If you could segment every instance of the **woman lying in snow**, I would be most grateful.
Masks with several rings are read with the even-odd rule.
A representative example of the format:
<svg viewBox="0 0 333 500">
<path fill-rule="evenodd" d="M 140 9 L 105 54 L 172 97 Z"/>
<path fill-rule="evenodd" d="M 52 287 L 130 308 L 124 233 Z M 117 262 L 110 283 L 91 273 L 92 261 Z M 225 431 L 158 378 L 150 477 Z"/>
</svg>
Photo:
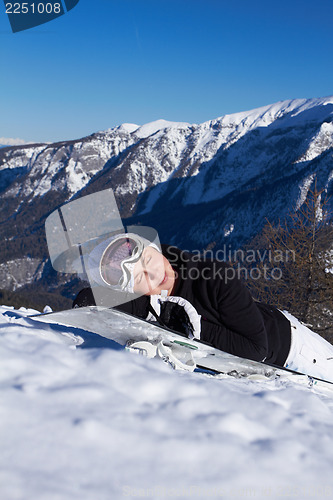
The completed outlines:
<svg viewBox="0 0 333 500">
<path fill-rule="evenodd" d="M 163 324 L 175 330 L 189 334 L 219 349 L 241 357 L 285 367 L 333 382 L 333 346 L 318 335 L 310 330 L 291 315 L 266 304 L 255 302 L 246 287 L 238 278 L 233 269 L 225 263 L 214 260 L 200 261 L 192 255 L 173 246 L 162 246 L 162 249 L 144 238 L 132 233 L 113 236 L 95 248 L 89 257 L 89 268 L 90 282 L 96 285 L 137 294 L 137 298 L 116 308 L 144 319 L 155 316 Z M 79 307 L 96 304 L 91 287 L 80 291 L 72 306 Z"/>
</svg>

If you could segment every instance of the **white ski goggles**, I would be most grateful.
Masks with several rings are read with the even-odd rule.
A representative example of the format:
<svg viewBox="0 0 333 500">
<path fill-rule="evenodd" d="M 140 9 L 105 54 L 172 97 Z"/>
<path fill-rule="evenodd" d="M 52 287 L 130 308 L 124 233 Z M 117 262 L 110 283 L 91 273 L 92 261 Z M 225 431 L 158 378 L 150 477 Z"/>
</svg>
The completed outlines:
<svg viewBox="0 0 333 500">
<path fill-rule="evenodd" d="M 141 238 L 133 234 L 129 235 L 121 235 L 112 240 L 105 249 L 100 260 L 99 271 L 101 277 L 105 284 L 115 289 L 127 290 L 133 292 L 134 280 L 133 272 L 135 263 L 139 261 L 145 248 L 145 245 Z"/>
</svg>

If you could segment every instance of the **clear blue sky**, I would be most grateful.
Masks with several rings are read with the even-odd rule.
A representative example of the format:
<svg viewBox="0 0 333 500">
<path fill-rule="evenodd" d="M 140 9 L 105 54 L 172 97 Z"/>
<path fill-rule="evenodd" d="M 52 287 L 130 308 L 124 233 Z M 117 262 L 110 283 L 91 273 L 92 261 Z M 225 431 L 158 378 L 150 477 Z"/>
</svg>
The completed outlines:
<svg viewBox="0 0 333 500">
<path fill-rule="evenodd" d="M 168 120 L 198 123 L 226 114 L 250 109 L 286 99 L 309 97 L 321 97 L 333 94 L 332 33 L 333 0 L 80 0 L 79 4 L 65 15 L 39 27 L 13 34 L 2 2 L 0 6 L 1 103 L 0 116 L 0 137 L 18 137 L 27 141 L 52 141 L 77 138 L 127 122 L 142 124 L 161 118 Z"/>
</svg>

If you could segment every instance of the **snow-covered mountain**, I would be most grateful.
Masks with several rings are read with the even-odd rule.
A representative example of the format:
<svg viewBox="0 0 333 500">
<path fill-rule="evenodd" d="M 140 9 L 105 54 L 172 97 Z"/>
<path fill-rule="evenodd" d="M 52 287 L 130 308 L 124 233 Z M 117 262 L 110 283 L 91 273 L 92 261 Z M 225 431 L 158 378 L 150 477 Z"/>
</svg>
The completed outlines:
<svg viewBox="0 0 333 500">
<path fill-rule="evenodd" d="M 23 284 L 15 269 L 27 267 L 27 280 L 34 280 L 43 275 L 47 255 L 43 233 L 43 226 L 46 216 L 58 206 L 73 198 L 111 187 L 114 191 L 123 218 L 153 226 L 158 230 L 162 241 L 193 249 L 202 249 L 214 240 L 217 249 L 226 244 L 235 246 L 241 245 L 260 230 L 266 217 L 273 219 L 283 216 L 290 207 L 301 205 L 316 173 L 318 187 L 326 187 L 330 193 L 333 174 L 333 97 L 285 101 L 246 112 L 227 115 L 198 125 L 160 120 L 145 125 L 125 124 L 81 139 L 52 144 L 40 144 L 5 148 L 0 151 L 1 236 L 6 245 L 1 257 L 0 287 L 13 288 Z M 11 266 L 10 276 L 4 264 Z"/>
</svg>

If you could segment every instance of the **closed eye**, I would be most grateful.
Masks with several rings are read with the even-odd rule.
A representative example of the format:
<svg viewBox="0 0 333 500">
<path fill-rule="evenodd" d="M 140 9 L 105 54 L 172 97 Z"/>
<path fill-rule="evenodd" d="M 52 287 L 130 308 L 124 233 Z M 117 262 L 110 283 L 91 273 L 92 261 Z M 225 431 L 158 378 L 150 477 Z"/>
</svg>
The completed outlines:
<svg viewBox="0 0 333 500">
<path fill-rule="evenodd" d="M 140 283 L 142 280 L 143 272 L 142 272 L 138 274 L 135 279 L 136 284 L 140 284 Z"/>
<path fill-rule="evenodd" d="M 150 261 L 151 259 L 151 256 L 148 256 L 145 261 L 144 264 L 145 268 Z"/>
</svg>

